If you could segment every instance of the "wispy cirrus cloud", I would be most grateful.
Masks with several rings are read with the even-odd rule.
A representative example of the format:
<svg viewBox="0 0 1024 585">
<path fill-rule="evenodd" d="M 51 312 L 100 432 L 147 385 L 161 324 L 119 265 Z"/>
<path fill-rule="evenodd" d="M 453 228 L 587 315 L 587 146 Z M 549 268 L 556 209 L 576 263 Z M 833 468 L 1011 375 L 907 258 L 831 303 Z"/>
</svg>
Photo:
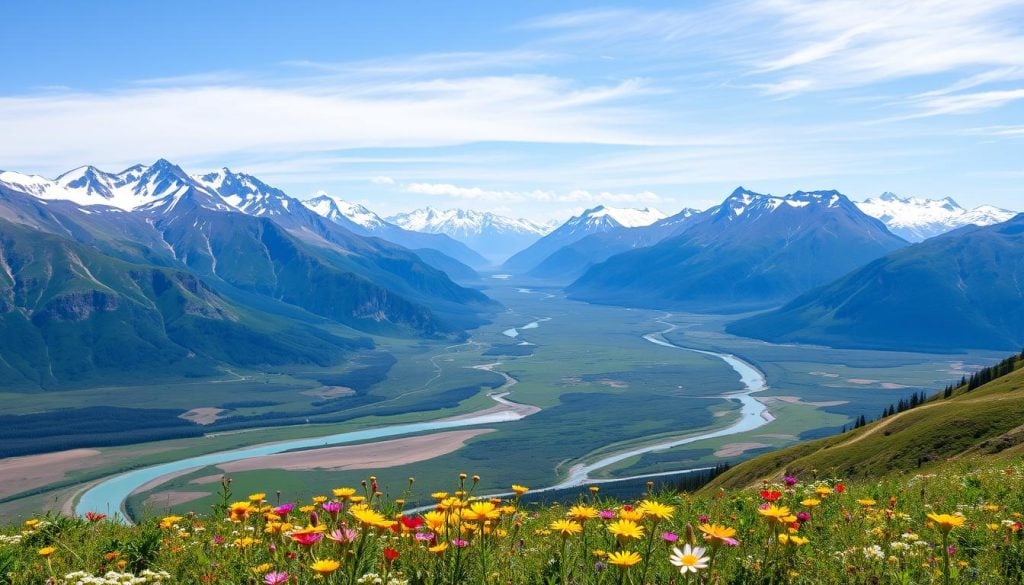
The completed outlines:
<svg viewBox="0 0 1024 585">
<path fill-rule="evenodd" d="M 646 204 L 670 202 L 675 200 L 661 196 L 649 191 L 626 193 L 602 191 L 598 192 L 582 189 L 575 189 L 563 192 L 548 190 L 500 190 L 461 186 L 448 183 L 410 183 L 402 186 L 402 190 L 408 193 L 473 201 L 515 202 L 570 203 L 598 204 L 602 203 L 621 204 Z"/>
</svg>

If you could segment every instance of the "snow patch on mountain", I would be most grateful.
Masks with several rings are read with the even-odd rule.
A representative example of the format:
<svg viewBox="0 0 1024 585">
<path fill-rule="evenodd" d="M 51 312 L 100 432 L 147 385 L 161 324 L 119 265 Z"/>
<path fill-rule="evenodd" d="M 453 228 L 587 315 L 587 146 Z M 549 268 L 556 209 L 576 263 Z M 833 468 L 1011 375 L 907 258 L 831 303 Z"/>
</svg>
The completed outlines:
<svg viewBox="0 0 1024 585">
<path fill-rule="evenodd" d="M 871 198 L 855 204 L 865 213 L 880 220 L 894 233 L 910 241 L 920 241 L 968 225 L 986 226 L 1006 221 L 1014 216 L 1015 212 L 988 205 L 984 205 L 968 210 L 949 197 L 941 199 L 929 199 L 914 197 L 900 197 L 890 192 L 886 192 L 876 198 Z"/>
</svg>

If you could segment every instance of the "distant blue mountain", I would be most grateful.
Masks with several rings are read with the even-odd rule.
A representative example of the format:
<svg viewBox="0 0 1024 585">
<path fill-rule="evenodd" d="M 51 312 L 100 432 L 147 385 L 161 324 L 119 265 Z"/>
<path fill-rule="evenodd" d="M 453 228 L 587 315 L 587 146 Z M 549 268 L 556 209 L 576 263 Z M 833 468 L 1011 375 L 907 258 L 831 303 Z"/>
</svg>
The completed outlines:
<svg viewBox="0 0 1024 585">
<path fill-rule="evenodd" d="M 808 292 L 779 309 L 733 323 L 727 328 L 732 333 L 776 341 L 816 343 L 835 346 L 892 349 L 948 350 L 967 348 L 1018 350 L 1024 346 L 1024 213 L 1006 222 L 985 227 L 965 227 L 891 253 L 831 283 Z"/>
<path fill-rule="evenodd" d="M 836 191 L 798 192 L 782 197 L 752 192 L 740 187 L 720 204 L 686 221 L 680 234 L 646 248 L 619 254 L 591 268 L 567 289 L 573 298 L 600 303 L 707 311 L 736 311 L 776 306 L 814 287 L 819 286 L 893 250 L 906 246 L 907 242 L 889 232 L 881 222 L 864 214 L 845 196 Z"/>
</svg>

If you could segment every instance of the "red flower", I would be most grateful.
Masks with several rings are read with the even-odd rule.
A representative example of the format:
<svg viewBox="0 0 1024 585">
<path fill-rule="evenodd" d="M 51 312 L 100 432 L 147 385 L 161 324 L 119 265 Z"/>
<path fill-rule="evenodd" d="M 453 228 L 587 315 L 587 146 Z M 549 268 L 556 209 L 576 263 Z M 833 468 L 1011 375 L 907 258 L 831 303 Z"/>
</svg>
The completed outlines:
<svg viewBox="0 0 1024 585">
<path fill-rule="evenodd" d="M 836 493 L 842 493 L 846 490 L 845 485 L 840 483 L 835 486 L 835 489 Z"/>
<path fill-rule="evenodd" d="M 107 517 L 106 514 L 98 513 L 90 511 L 86 513 L 86 519 L 90 522 L 98 522 L 102 520 Z"/>
<path fill-rule="evenodd" d="M 763 490 L 759 492 L 762 499 L 769 503 L 777 501 L 782 495 L 779 491 L 769 490 Z"/>
<path fill-rule="evenodd" d="M 399 552 L 392 548 L 385 548 L 383 552 L 384 557 L 387 561 L 392 562 L 399 557 Z"/>
<path fill-rule="evenodd" d="M 424 522 L 423 518 L 417 517 L 407 517 L 403 515 L 399 519 L 402 525 L 407 529 L 414 530 L 420 527 Z"/>
</svg>

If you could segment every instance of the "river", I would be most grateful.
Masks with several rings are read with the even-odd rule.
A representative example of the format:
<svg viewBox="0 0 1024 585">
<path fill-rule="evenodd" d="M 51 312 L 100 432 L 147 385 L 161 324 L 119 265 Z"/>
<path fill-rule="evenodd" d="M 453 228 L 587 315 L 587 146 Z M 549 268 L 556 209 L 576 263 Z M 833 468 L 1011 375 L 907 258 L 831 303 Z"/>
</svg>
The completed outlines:
<svg viewBox="0 0 1024 585">
<path fill-rule="evenodd" d="M 75 513 L 82 517 L 88 511 L 105 512 L 126 521 L 123 504 L 131 493 L 147 483 L 163 476 L 187 470 L 250 458 L 276 454 L 288 451 L 349 443 L 364 442 L 387 437 L 477 425 L 514 421 L 529 415 L 532 410 L 514 409 L 417 423 L 401 424 L 312 438 L 292 440 L 197 456 L 121 473 L 100 482 L 86 490 L 75 505 Z M 749 395 L 767 389 L 767 383 L 763 374 L 752 365 L 734 355 L 678 346 L 665 340 L 664 335 L 676 329 L 675 325 L 660 320 L 668 327 L 664 330 L 644 335 L 643 339 L 658 346 L 703 354 L 721 359 L 740 375 L 743 390 L 720 395 L 723 399 L 739 402 L 740 417 L 729 426 L 699 434 L 657 442 L 609 455 L 590 463 L 573 466 L 565 480 L 536 492 L 572 487 L 592 482 L 589 474 L 640 454 L 662 450 L 703 440 L 750 431 L 772 421 L 766 405 Z M 506 392 L 494 392 L 490 397 L 507 406 L 513 404 L 504 399 Z M 679 471 L 614 479 L 621 480 L 672 474 Z M 506 375 L 506 384 L 498 391 L 506 389 L 515 382 Z"/>
</svg>

